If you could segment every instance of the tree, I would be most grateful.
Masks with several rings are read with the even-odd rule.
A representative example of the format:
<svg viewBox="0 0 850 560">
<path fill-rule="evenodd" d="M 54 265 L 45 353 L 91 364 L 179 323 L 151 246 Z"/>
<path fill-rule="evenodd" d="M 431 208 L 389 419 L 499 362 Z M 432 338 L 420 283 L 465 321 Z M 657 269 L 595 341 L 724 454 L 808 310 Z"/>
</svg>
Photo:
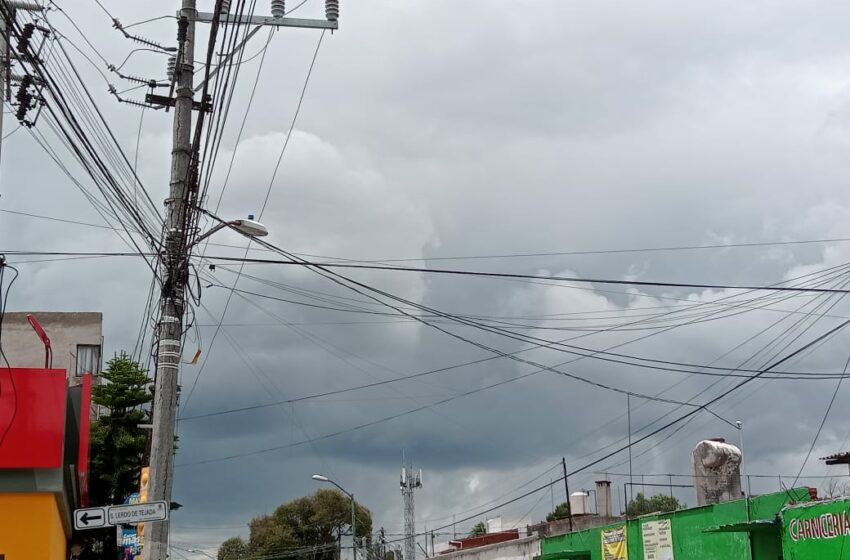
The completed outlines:
<svg viewBox="0 0 850 560">
<path fill-rule="evenodd" d="M 570 515 L 570 506 L 568 502 L 564 502 L 555 507 L 554 511 L 549 513 L 546 518 L 546 521 L 549 522 L 561 519 L 567 519 Z"/>
<path fill-rule="evenodd" d="M 90 497 L 92 505 L 109 505 L 122 502 L 127 495 L 138 490 L 140 473 L 148 435 L 138 424 L 145 423 L 146 413 L 141 407 L 153 398 L 146 386 L 152 381 L 140 364 L 123 352 L 110 360 L 105 370 L 99 375 L 108 382 L 92 389 L 92 401 L 97 405 L 106 409 L 106 413 L 91 424 L 91 470 Z"/>
<path fill-rule="evenodd" d="M 221 544 L 217 554 L 217 560 L 239 560 L 246 557 L 249 553 L 248 545 L 241 538 L 235 537 L 227 540 Z"/>
<path fill-rule="evenodd" d="M 337 552 L 337 539 L 350 531 L 352 510 L 350 497 L 335 489 L 320 489 L 310 496 L 304 497 L 282 504 L 271 514 L 258 516 L 252 519 L 247 543 L 241 539 L 228 539 L 218 551 L 218 560 L 239 560 L 260 556 L 277 554 L 282 550 L 305 549 L 303 554 L 288 557 L 292 560 L 302 557 L 312 560 L 335 560 Z M 356 504 L 356 534 L 358 546 L 371 547 L 372 522 L 371 512 L 361 504 Z"/>
<path fill-rule="evenodd" d="M 469 537 L 479 537 L 485 535 L 487 532 L 486 524 L 482 521 L 477 523 L 472 529 L 469 534 Z"/>
<path fill-rule="evenodd" d="M 146 422 L 146 414 L 141 407 L 152 398 L 146 387 L 151 381 L 144 369 L 128 355 L 121 353 L 108 362 L 105 370 L 99 375 L 107 382 L 92 388 L 92 402 L 103 410 L 103 414 L 90 425 L 90 444 L 91 448 L 89 489 L 90 505 L 110 505 L 123 502 L 125 497 L 139 489 L 139 480 L 148 434 L 137 425 Z M 84 546 L 82 559 L 113 558 L 118 554 L 114 530 L 85 531 L 81 539 Z"/>
<path fill-rule="evenodd" d="M 633 500 L 628 503 L 626 510 L 626 515 L 630 517 L 638 516 L 651 513 L 664 513 L 677 510 L 683 507 L 675 497 L 662 494 L 657 494 L 647 499 L 643 493 L 638 493 Z"/>
</svg>

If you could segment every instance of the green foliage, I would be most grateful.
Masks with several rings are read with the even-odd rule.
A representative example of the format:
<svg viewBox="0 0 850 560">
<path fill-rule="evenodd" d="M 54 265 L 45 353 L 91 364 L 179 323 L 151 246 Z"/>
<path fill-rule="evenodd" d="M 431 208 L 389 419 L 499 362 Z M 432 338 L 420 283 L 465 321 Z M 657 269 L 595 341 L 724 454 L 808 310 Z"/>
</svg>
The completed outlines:
<svg viewBox="0 0 850 560">
<path fill-rule="evenodd" d="M 557 505 L 554 511 L 549 513 L 546 517 L 546 521 L 549 522 L 561 519 L 567 519 L 570 515 L 570 506 L 568 502 L 564 502 L 558 505 Z"/>
<path fill-rule="evenodd" d="M 241 538 L 235 537 L 227 540 L 221 544 L 217 554 L 217 560 L 239 560 L 245 557 L 249 554 L 249 549 L 247 544 Z"/>
<path fill-rule="evenodd" d="M 105 414 L 93 422 L 91 428 L 91 472 L 90 495 L 92 505 L 107 505 L 121 502 L 126 495 L 138 490 L 140 471 L 148 435 L 138 424 L 146 422 L 146 414 L 141 406 L 153 399 L 146 386 L 152 381 L 139 363 L 123 353 L 109 360 L 105 369 L 100 375 L 107 383 L 93 387 L 92 399 L 95 404 L 105 409 Z"/>
<path fill-rule="evenodd" d="M 683 507 L 675 497 L 662 494 L 657 494 L 647 499 L 643 493 L 638 493 L 633 500 L 628 503 L 626 510 L 626 515 L 631 517 L 660 512 L 663 513 L 674 511 Z"/>
<path fill-rule="evenodd" d="M 471 530 L 468 537 L 477 537 L 485 535 L 487 531 L 486 524 L 483 522 L 478 522 Z"/>
<path fill-rule="evenodd" d="M 301 557 L 313 560 L 333 560 L 336 556 L 336 543 L 338 538 L 350 530 L 352 512 L 350 499 L 340 491 L 333 489 L 321 489 L 310 496 L 304 497 L 282 504 L 272 514 L 256 516 L 250 523 L 250 535 L 247 543 L 240 539 L 230 539 L 223 544 L 218 553 L 218 560 L 239 560 L 257 556 L 272 555 L 286 549 L 314 547 L 300 556 L 290 556 L 291 560 Z M 356 534 L 359 546 L 369 547 L 372 530 L 371 512 L 360 504 L 356 504 Z"/>
</svg>

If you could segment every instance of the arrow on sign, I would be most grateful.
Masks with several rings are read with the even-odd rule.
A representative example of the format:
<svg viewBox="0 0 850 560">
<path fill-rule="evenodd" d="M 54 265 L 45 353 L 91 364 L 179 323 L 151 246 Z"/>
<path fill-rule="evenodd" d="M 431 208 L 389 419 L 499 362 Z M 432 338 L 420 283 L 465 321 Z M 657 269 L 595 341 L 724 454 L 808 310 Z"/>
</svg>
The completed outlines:
<svg viewBox="0 0 850 560">
<path fill-rule="evenodd" d="M 106 513 L 106 509 L 101 507 L 91 508 L 79 509 L 74 511 L 74 526 L 76 530 L 96 529 L 107 525 Z"/>
<path fill-rule="evenodd" d="M 87 526 L 89 524 L 89 520 L 94 521 L 98 521 L 103 519 L 102 515 L 90 515 L 89 512 L 84 512 L 82 516 L 80 516 L 80 520 L 83 524 Z"/>
</svg>

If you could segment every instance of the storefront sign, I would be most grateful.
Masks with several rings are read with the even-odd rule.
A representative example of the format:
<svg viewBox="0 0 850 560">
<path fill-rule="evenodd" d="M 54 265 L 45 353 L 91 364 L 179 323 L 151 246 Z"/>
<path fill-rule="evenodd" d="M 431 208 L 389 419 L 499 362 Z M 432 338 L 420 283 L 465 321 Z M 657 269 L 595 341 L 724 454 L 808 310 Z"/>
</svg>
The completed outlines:
<svg viewBox="0 0 850 560">
<path fill-rule="evenodd" d="M 782 531 L 783 559 L 788 560 L 808 560 L 813 559 L 846 560 L 850 559 L 850 498 L 841 498 L 785 508 L 781 513 L 783 527 Z"/>
<path fill-rule="evenodd" d="M 628 560 L 627 539 L 627 530 L 625 525 L 618 527 L 601 531 L 601 536 L 602 556 L 603 560 Z"/>
<path fill-rule="evenodd" d="M 644 553 L 644 560 L 674 560 L 674 553 L 672 535 L 672 522 L 669 518 L 664 520 L 650 521 L 642 524 L 642 533 Z"/>
<path fill-rule="evenodd" d="M 822 539 L 832 539 L 845 536 L 850 536 L 850 512 L 846 511 L 831 513 L 824 513 L 816 517 L 807 519 L 790 519 L 788 525 L 788 535 L 792 541 L 796 542 L 801 540 Z"/>
</svg>

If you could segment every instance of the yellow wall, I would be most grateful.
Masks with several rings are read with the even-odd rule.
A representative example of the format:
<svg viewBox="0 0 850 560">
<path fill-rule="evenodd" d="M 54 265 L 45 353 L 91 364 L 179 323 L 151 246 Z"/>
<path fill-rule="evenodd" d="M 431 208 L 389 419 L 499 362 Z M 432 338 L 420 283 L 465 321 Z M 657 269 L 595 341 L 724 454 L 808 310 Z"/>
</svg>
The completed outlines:
<svg viewBox="0 0 850 560">
<path fill-rule="evenodd" d="M 5 560 L 66 560 L 66 539 L 57 505 L 53 493 L 0 493 L 0 554 L 5 554 Z"/>
</svg>

